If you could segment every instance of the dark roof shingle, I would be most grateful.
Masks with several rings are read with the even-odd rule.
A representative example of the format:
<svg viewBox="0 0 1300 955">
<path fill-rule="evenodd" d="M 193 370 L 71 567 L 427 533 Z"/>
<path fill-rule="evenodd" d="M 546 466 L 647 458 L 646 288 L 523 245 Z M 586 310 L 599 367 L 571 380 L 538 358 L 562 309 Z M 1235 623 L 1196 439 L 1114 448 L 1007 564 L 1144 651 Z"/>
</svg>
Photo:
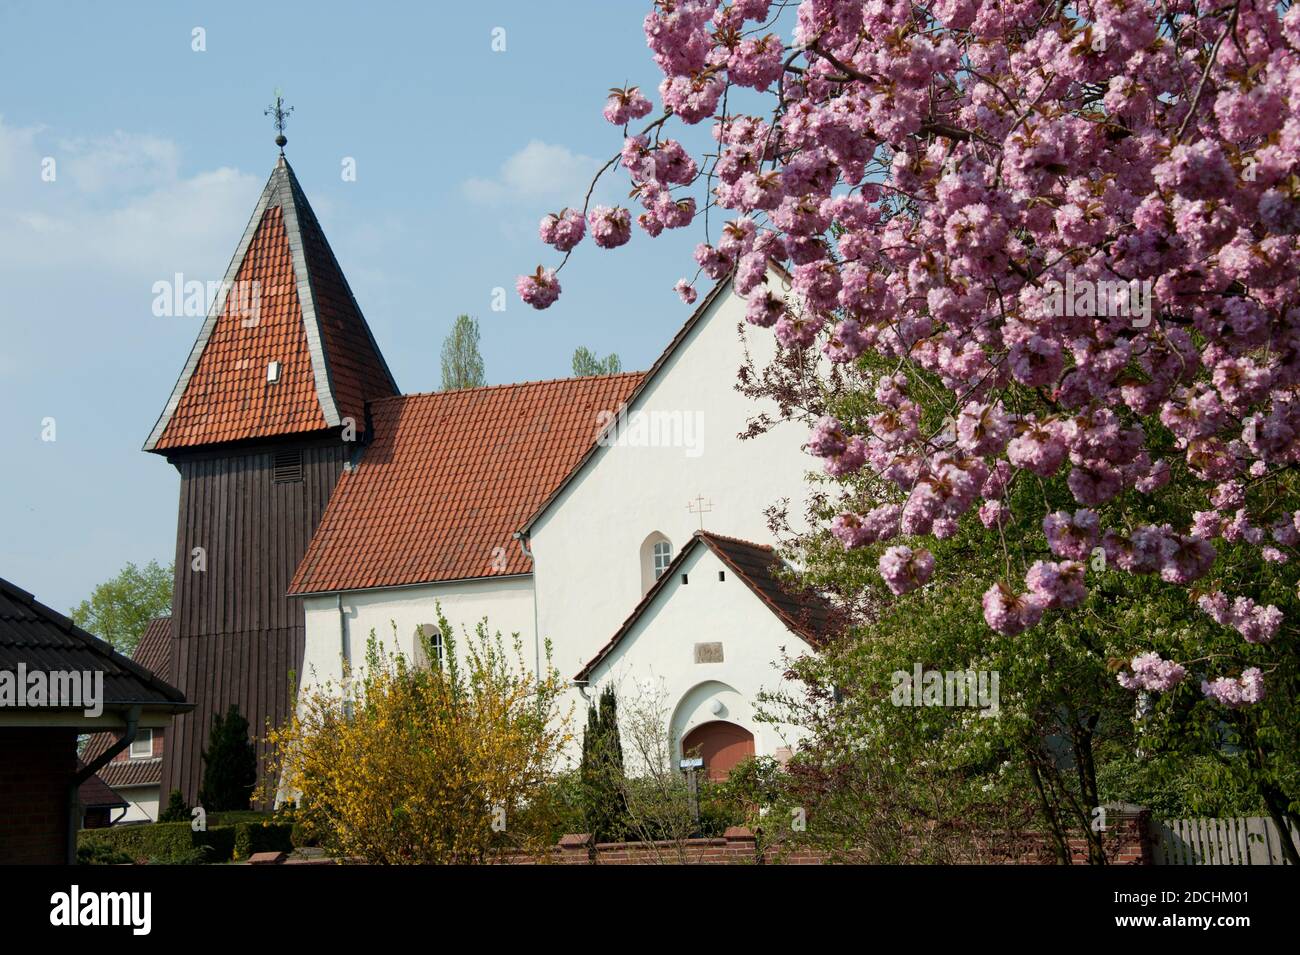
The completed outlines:
<svg viewBox="0 0 1300 955">
<path fill-rule="evenodd" d="M 21 661 L 29 671 L 101 671 L 104 676 L 103 692 L 105 705 L 137 703 L 178 710 L 190 708 L 181 692 L 112 648 L 109 644 L 80 629 L 66 617 L 38 602 L 31 594 L 0 577 L 0 670 L 15 671 Z"/>
</svg>

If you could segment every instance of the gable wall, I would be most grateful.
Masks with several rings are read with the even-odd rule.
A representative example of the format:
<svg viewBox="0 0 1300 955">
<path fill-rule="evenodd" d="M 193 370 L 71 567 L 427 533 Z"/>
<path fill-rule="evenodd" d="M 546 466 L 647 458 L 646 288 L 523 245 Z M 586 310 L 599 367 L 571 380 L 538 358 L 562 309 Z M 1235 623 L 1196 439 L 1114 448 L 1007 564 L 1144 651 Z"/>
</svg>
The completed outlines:
<svg viewBox="0 0 1300 955">
<path fill-rule="evenodd" d="M 697 456 L 682 447 L 613 446 L 599 449 L 531 529 L 541 635 L 554 641 L 556 664 L 566 676 L 577 672 L 615 632 L 643 596 L 640 550 L 648 535 L 658 530 L 669 538 L 675 557 L 701 523 L 686 507 L 699 494 L 714 507 L 703 516 L 705 529 L 761 543 L 771 542 L 764 510 L 782 498 L 791 498 L 791 520 L 802 518 L 807 490 L 804 478 L 813 460 L 801 449 L 808 436 L 806 426 L 784 421 L 765 435 L 743 441 L 737 438 L 758 408 L 753 400 L 735 391 L 736 375 L 745 355 L 737 323 L 743 324 L 744 300 L 730 290 L 715 302 L 631 409 L 680 413 L 702 419 L 702 438 Z M 759 368 L 768 362 L 775 348 L 772 331 L 744 325 L 743 335 Z"/>
<path fill-rule="evenodd" d="M 592 671 L 590 695 L 594 698 L 607 682 L 614 684 L 624 718 L 645 694 L 658 695 L 668 713 L 675 756 L 679 756 L 680 741 L 693 727 L 719 719 L 740 725 L 754 734 L 757 755 L 770 755 L 796 741 L 791 728 L 756 722 L 753 713 L 760 692 L 781 690 L 784 656 L 793 659 L 812 651 L 802 639 L 791 633 L 742 580 L 736 577 L 707 546 L 698 545 L 615 649 Z M 696 643 L 722 643 L 722 662 L 696 663 Z M 722 704 L 722 712 L 714 713 L 713 702 Z M 684 572 L 689 582 L 680 581 Z"/>
</svg>

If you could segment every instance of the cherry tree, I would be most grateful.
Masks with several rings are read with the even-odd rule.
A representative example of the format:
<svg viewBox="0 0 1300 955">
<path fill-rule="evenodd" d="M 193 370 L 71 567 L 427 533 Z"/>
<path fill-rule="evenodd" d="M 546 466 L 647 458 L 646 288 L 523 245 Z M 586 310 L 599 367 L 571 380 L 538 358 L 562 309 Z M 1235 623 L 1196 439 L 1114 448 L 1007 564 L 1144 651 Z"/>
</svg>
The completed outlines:
<svg viewBox="0 0 1300 955">
<path fill-rule="evenodd" d="M 1241 574 L 1224 573 L 1224 548 L 1278 571 L 1294 571 L 1300 534 L 1296 468 L 1300 457 L 1300 9 L 1256 0 L 1201 4 L 1186 0 L 940 0 L 906 3 L 895 0 L 658 0 L 643 21 L 647 44 L 663 76 L 657 102 L 635 86 L 610 90 L 603 117 L 623 130 L 623 145 L 596 177 L 620 167 L 631 180 L 634 209 L 585 204 L 544 218 L 540 237 L 565 258 L 517 280 L 522 300 L 544 309 L 560 296 L 559 271 L 588 231 L 603 250 L 628 244 L 635 223 L 646 235 L 726 219 L 695 251 L 696 276 L 733 280 L 753 325 L 771 329 L 783 353 L 817 354 L 824 379 L 849 377 L 865 401 L 815 421 L 807 447 L 849 491 L 828 529 L 848 550 L 883 544 L 878 569 L 888 590 L 900 595 L 925 585 L 937 571 L 926 538 L 947 539 L 972 517 L 1000 534 L 1007 572 L 983 593 L 983 619 L 1003 636 L 1022 633 L 1050 611 L 1072 612 L 1088 596 L 1090 572 L 1108 568 L 1177 585 L 1243 651 L 1295 642 L 1279 607 L 1248 594 Z M 1230 712 L 1253 706 L 1269 692 L 1269 658 L 1228 654 L 1197 661 L 1203 697 Z M 1137 693 L 1164 693 L 1184 682 L 1192 664 L 1139 647 L 1117 678 Z M 1070 506 L 1011 514 L 1012 488 L 1054 483 L 1068 491 Z M 1179 522 L 1143 522 L 1143 501 L 1174 490 L 1188 503 Z M 690 153 L 673 132 L 710 123 L 714 147 Z M 771 286 L 769 264 L 787 269 L 788 290 Z M 681 280 L 676 289 L 687 304 L 696 298 L 695 281 Z"/>
</svg>

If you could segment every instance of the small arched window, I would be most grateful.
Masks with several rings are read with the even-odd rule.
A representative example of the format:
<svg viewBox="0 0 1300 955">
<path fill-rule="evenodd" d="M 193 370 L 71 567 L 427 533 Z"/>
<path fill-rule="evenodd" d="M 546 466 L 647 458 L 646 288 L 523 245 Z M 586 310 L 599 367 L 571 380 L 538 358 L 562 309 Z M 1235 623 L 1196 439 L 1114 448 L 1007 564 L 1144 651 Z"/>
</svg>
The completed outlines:
<svg viewBox="0 0 1300 955">
<path fill-rule="evenodd" d="M 428 669 L 432 666 L 442 668 L 444 656 L 444 646 L 442 634 L 435 624 L 420 624 L 416 629 L 413 640 L 414 646 L 412 657 L 413 664 L 417 667 L 423 669 Z"/>
<path fill-rule="evenodd" d="M 671 563 L 673 558 L 672 544 L 666 536 L 657 531 L 650 534 L 643 542 L 640 549 L 640 558 L 643 594 L 648 591 L 663 574 Z"/>
<path fill-rule="evenodd" d="M 666 540 L 662 540 L 655 543 L 652 550 L 654 576 L 656 580 L 664 573 L 671 561 L 671 544 Z"/>
</svg>

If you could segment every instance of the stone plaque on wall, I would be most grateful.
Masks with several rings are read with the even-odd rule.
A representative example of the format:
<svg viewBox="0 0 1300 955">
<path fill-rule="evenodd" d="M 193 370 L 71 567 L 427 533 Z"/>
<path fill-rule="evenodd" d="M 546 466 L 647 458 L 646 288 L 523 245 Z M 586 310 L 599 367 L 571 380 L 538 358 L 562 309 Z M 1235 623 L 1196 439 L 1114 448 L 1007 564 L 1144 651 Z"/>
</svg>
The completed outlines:
<svg viewBox="0 0 1300 955">
<path fill-rule="evenodd" d="M 721 642 L 705 642 L 703 643 L 696 643 L 694 647 L 695 663 L 723 663 L 723 647 Z"/>
</svg>

